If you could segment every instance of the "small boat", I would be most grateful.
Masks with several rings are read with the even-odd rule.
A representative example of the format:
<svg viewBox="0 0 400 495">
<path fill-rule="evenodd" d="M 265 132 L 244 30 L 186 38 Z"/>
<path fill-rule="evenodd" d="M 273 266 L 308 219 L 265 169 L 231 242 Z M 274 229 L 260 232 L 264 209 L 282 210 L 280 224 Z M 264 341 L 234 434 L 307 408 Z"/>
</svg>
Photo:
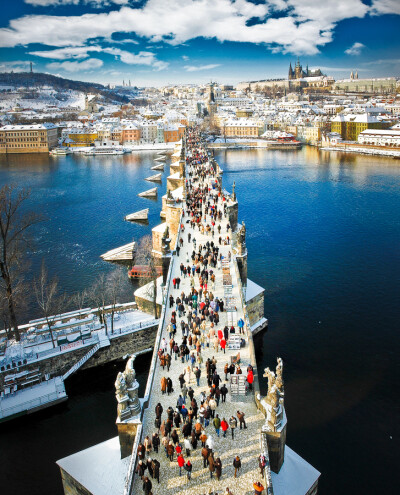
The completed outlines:
<svg viewBox="0 0 400 495">
<path fill-rule="evenodd" d="M 151 166 L 151 170 L 157 170 L 157 171 L 159 170 L 164 171 L 164 164 L 160 164 L 156 165 L 152 167 Z"/>
<path fill-rule="evenodd" d="M 139 197 L 152 198 L 157 198 L 158 190 L 156 186 L 155 188 L 153 188 L 138 194 Z"/>
<path fill-rule="evenodd" d="M 154 276 L 158 277 L 163 274 L 162 273 L 162 267 L 160 266 L 155 266 L 155 273 L 156 274 L 152 273 L 151 267 L 147 265 L 134 265 L 128 272 L 128 277 L 131 279 L 146 278 L 150 278 Z"/>
<path fill-rule="evenodd" d="M 63 147 L 58 147 L 54 149 L 49 151 L 49 154 L 54 156 L 71 154 L 72 152 L 69 148 Z"/>
<path fill-rule="evenodd" d="M 148 217 L 149 209 L 147 208 L 125 216 L 125 220 L 128 221 L 141 221 L 139 222 L 147 221 L 148 219 Z"/>
<path fill-rule="evenodd" d="M 92 151 L 91 149 L 92 154 L 97 155 L 122 155 L 126 152 L 124 148 L 106 147 L 95 147 Z"/>
<path fill-rule="evenodd" d="M 162 174 L 160 173 L 158 174 L 156 174 L 147 178 L 145 178 L 146 181 L 155 182 L 161 182 L 162 180 Z"/>
</svg>

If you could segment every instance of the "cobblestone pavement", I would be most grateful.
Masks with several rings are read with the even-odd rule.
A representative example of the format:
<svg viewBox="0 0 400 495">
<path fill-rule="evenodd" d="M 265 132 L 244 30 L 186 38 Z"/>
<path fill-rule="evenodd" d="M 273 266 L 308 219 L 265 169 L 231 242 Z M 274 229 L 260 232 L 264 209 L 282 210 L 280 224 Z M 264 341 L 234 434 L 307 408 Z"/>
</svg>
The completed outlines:
<svg viewBox="0 0 400 495">
<path fill-rule="evenodd" d="M 254 401 L 249 397 L 244 398 L 243 402 L 233 402 L 229 391 L 225 404 L 220 402 L 216 412 L 222 420 L 223 416 L 227 420 L 239 410 L 245 413 L 247 429 L 236 428 L 234 440 L 231 436 L 231 430 L 228 429 L 226 438 L 218 438 L 212 425 L 212 419 L 206 430 L 206 434 L 213 437 L 215 458 L 220 457 L 222 464 L 222 476 L 220 480 L 210 479 L 209 468 L 203 468 L 203 461 L 201 455 L 201 441 L 196 450 L 191 450 L 190 459 L 184 454 L 185 462 L 189 459 L 193 466 L 192 479 L 188 482 L 185 470 L 180 477 L 175 453 L 173 463 L 167 459 L 162 444 L 158 453 L 151 452 L 150 457 L 160 460 L 160 484 L 153 480 L 153 495 L 172 495 L 178 494 L 199 495 L 214 493 L 223 494 L 228 486 L 234 495 L 254 494 L 253 482 L 257 480 L 263 482 L 258 465 L 258 456 L 260 452 L 259 433 L 264 420 L 263 416 L 257 409 Z M 158 361 L 149 407 L 144 414 L 144 429 L 143 440 L 147 434 L 150 438 L 155 431 L 155 407 L 160 401 L 164 409 L 162 419 L 166 419 L 166 410 L 170 406 L 175 409 L 180 390 L 178 378 L 189 363 L 182 364 L 180 359 L 176 360 L 172 356 L 172 364 L 169 372 L 161 368 Z M 204 362 L 214 355 L 217 360 L 217 371 L 224 384 L 224 366 L 237 351 L 227 349 L 225 354 L 220 350 L 216 353 L 211 344 L 209 348 L 205 347 L 202 351 L 204 361 L 201 367 L 202 373 L 198 388 L 193 374 L 190 385 L 195 392 L 195 397 L 200 407 L 199 395 L 202 390 L 207 393 L 208 389 Z M 187 252 L 190 257 L 194 244 L 188 244 L 188 232 L 195 238 L 198 245 L 212 240 L 211 235 L 201 235 L 199 231 L 195 231 L 185 223 L 183 237 L 184 243 L 179 256 L 175 256 L 172 278 L 180 276 L 180 262 L 187 264 Z M 180 289 L 174 289 L 171 281 L 167 298 L 171 294 L 176 298 L 183 290 L 186 295 L 190 290 L 190 279 L 181 277 Z M 215 290 L 209 289 L 219 298 L 223 298 L 222 269 L 215 268 L 216 278 Z M 233 266 L 230 267 L 233 281 L 233 295 L 237 300 L 238 318 L 243 317 L 236 277 Z M 161 394 L 160 381 L 163 376 L 172 378 L 174 391 L 171 395 Z M 250 361 L 249 350 L 246 337 L 246 346 L 241 348 L 241 367 L 244 374 Z M 240 455 L 242 468 L 238 478 L 234 478 L 233 460 L 235 455 Z M 139 495 L 143 493 L 141 479 L 135 474 L 133 494 Z M 166 330 L 173 308 L 167 310 L 163 332 L 163 336 L 169 343 L 169 337 Z M 223 328 L 227 323 L 227 314 L 225 310 L 220 315 L 220 321 L 217 329 Z M 227 219 L 223 218 L 221 224 L 221 236 L 232 235 L 226 232 Z M 177 327 L 176 339 L 179 345 L 181 340 L 180 318 L 177 316 Z M 223 255 L 227 256 L 231 246 L 219 246 Z M 218 243 L 217 228 L 213 241 Z M 183 436 L 178 429 L 180 440 L 183 446 Z M 196 289 L 199 289 L 198 279 L 196 275 Z M 210 329 L 208 323 L 206 332 Z"/>
</svg>

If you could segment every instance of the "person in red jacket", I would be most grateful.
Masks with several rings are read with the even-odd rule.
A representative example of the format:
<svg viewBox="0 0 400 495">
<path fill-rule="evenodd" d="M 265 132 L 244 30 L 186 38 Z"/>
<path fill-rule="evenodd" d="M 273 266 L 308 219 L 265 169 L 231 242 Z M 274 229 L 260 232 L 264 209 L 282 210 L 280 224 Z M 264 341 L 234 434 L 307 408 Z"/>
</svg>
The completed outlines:
<svg viewBox="0 0 400 495">
<path fill-rule="evenodd" d="M 247 376 L 247 381 L 249 385 L 249 390 L 252 390 L 252 386 L 254 379 L 253 371 L 251 370 L 249 370 Z"/>
<path fill-rule="evenodd" d="M 175 449 L 177 454 L 177 455 L 181 454 L 182 450 L 181 445 L 178 443 Z"/>
<path fill-rule="evenodd" d="M 179 454 L 177 460 L 179 468 L 179 473 L 180 477 L 182 473 L 182 467 L 183 467 L 185 463 L 184 458 L 182 454 Z"/>
<path fill-rule="evenodd" d="M 222 349 L 225 354 L 226 345 L 226 341 L 225 338 L 222 338 L 220 342 L 221 349 Z"/>
<path fill-rule="evenodd" d="M 223 437 L 226 437 L 226 433 L 229 427 L 229 426 L 225 418 L 224 417 L 221 423 L 221 428 L 223 432 Z"/>
</svg>

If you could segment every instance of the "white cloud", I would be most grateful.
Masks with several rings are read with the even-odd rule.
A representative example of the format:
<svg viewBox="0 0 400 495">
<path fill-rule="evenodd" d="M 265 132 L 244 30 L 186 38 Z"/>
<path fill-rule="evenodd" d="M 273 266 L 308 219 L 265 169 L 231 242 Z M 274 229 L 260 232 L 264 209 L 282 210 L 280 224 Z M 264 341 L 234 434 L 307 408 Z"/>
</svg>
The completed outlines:
<svg viewBox="0 0 400 495">
<path fill-rule="evenodd" d="M 359 42 L 355 42 L 352 46 L 345 50 L 345 52 L 347 55 L 356 56 L 360 55 L 363 48 L 365 48 L 365 45 Z"/>
<path fill-rule="evenodd" d="M 101 52 L 102 48 L 98 46 L 93 45 L 93 46 L 70 47 L 55 49 L 56 50 L 37 51 L 29 52 L 30 55 L 38 56 L 39 57 L 57 60 L 78 59 L 83 59 L 89 56 L 88 52 Z"/>
<path fill-rule="evenodd" d="M 188 61 L 189 59 L 189 57 L 185 55 L 183 55 L 182 58 L 184 61 Z"/>
<path fill-rule="evenodd" d="M 74 72 L 90 70 L 97 69 L 103 66 L 103 61 L 99 59 L 94 58 L 90 58 L 81 62 L 77 61 L 73 61 L 55 62 L 47 64 L 46 67 L 53 70 L 63 70 L 67 72 Z"/>
<path fill-rule="evenodd" d="M 80 3 L 92 6 L 93 7 L 99 8 L 111 5 L 112 4 L 121 5 L 125 5 L 129 3 L 129 0 L 25 0 L 25 3 L 35 6 L 40 7 L 56 6 L 75 5 L 79 5 Z"/>
<path fill-rule="evenodd" d="M 188 72 L 200 71 L 205 70 L 210 70 L 220 66 L 222 64 L 207 64 L 209 65 L 193 66 L 194 65 L 188 66 L 184 66 L 184 69 Z"/>
<path fill-rule="evenodd" d="M 122 62 L 126 64 L 135 65 L 141 65 L 152 66 L 156 70 L 162 70 L 168 67 L 169 63 L 157 60 L 155 53 L 142 51 L 137 54 L 116 48 L 104 48 L 102 52 L 114 55 Z"/>
<path fill-rule="evenodd" d="M 57 47 L 82 46 L 88 39 L 103 38 L 110 40 L 113 33 L 134 33 L 153 42 L 163 41 L 173 45 L 180 45 L 189 40 L 197 37 L 214 38 L 222 42 L 227 41 L 262 43 L 270 45 L 275 51 L 290 52 L 298 54 L 318 54 L 318 48 L 332 41 L 336 23 L 344 19 L 354 17 L 363 17 L 369 9 L 361 0 L 338 0 L 330 2 L 321 2 L 321 0 L 271 0 L 261 4 L 255 4 L 248 0 L 148 0 L 146 4 L 139 7 L 123 6 L 118 10 L 94 14 L 86 14 L 79 16 L 65 16 L 31 15 L 12 20 L 8 28 L 0 28 L 0 46 L 7 47 L 32 43 L 40 43 Z M 248 26 L 247 21 L 258 16 L 260 23 Z M 273 11 L 276 15 L 270 16 Z"/>
<path fill-rule="evenodd" d="M 378 15 L 381 14 L 399 14 L 400 16 L 400 4 L 399 0 L 373 0 L 371 7 L 371 13 Z"/>
</svg>

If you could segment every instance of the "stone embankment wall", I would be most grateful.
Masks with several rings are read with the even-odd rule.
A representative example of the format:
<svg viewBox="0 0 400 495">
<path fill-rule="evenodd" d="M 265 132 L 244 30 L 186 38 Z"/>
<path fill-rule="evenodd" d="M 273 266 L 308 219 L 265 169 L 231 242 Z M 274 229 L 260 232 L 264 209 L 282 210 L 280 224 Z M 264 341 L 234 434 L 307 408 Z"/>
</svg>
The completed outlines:
<svg viewBox="0 0 400 495">
<path fill-rule="evenodd" d="M 253 325 L 263 318 L 264 318 L 264 292 L 262 292 L 246 303 L 247 307 L 248 315 L 251 327 Z"/>
<path fill-rule="evenodd" d="M 145 350 L 153 346 L 157 331 L 158 326 L 152 326 L 134 332 L 119 336 L 110 339 L 110 345 L 106 347 L 101 348 L 83 365 L 81 369 L 85 369 L 104 364 L 113 360 L 119 359 L 126 355 Z M 85 347 L 67 352 L 25 365 L 22 367 L 0 373 L 0 388 L 3 388 L 4 380 L 4 376 L 23 370 L 29 371 L 38 369 L 43 374 L 49 374 L 53 376 L 58 376 L 64 374 L 86 354 L 87 354 L 92 346 L 85 346 Z"/>
</svg>

